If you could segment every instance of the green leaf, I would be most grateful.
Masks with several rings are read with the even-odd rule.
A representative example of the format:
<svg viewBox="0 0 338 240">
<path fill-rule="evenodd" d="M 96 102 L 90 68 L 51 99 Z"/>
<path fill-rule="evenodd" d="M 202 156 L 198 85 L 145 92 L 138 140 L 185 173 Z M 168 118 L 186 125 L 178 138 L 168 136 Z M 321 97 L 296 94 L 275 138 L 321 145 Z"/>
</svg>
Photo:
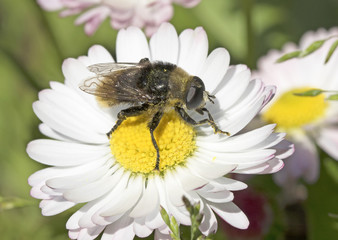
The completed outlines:
<svg viewBox="0 0 338 240">
<path fill-rule="evenodd" d="M 304 57 L 312 53 L 320 48 L 327 40 L 328 39 L 322 39 L 324 40 L 319 40 L 314 42 L 303 51 L 302 51 L 298 57 Z"/>
<path fill-rule="evenodd" d="M 170 219 L 168 214 L 164 208 L 161 208 L 161 211 L 160 211 L 162 218 L 167 225 L 168 226 L 170 226 Z"/>
<path fill-rule="evenodd" d="M 330 95 L 327 99 L 328 100 L 333 100 L 337 101 L 338 99 L 338 94 L 332 94 L 334 95 Z"/>
<path fill-rule="evenodd" d="M 169 226 L 171 230 L 176 237 L 176 238 L 180 239 L 180 233 L 179 226 L 175 218 L 172 215 L 171 219 L 171 223 L 170 226 Z"/>
<path fill-rule="evenodd" d="M 185 205 L 185 206 L 189 212 L 191 214 L 189 215 L 193 215 L 194 214 L 194 210 L 193 207 L 188 199 L 188 197 L 187 199 L 184 195 L 183 198 L 182 198 Z"/>
<path fill-rule="evenodd" d="M 325 64 L 329 61 L 332 55 L 337 48 L 338 46 L 338 40 L 336 40 L 331 46 L 325 60 Z"/>
<path fill-rule="evenodd" d="M 180 234 L 179 225 L 178 225 L 176 220 L 172 215 L 171 219 L 168 214 L 164 208 L 161 208 L 161 211 L 160 211 L 162 218 L 166 224 L 170 229 L 171 231 L 170 236 L 175 240 L 180 240 Z"/>
<path fill-rule="evenodd" d="M 276 60 L 277 63 L 280 63 L 286 61 L 290 59 L 299 57 L 302 52 L 303 51 L 298 50 L 298 51 L 291 52 L 284 55 Z"/>
<path fill-rule="evenodd" d="M 304 92 L 298 93 L 294 93 L 294 95 L 299 96 L 307 96 L 314 97 L 319 95 L 324 92 L 326 91 L 319 89 L 311 89 L 313 90 L 309 90 Z"/>
</svg>

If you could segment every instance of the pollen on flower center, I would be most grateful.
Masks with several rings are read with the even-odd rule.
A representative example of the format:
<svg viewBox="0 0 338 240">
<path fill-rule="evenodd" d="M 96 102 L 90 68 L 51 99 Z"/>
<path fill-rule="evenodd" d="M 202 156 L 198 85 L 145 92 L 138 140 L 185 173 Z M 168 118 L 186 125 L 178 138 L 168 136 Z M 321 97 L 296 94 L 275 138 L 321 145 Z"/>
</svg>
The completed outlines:
<svg viewBox="0 0 338 240">
<path fill-rule="evenodd" d="M 115 157 L 116 161 L 120 163 L 123 167 L 133 172 L 142 173 L 149 173 L 153 171 L 156 163 L 156 151 L 152 143 L 149 129 L 147 125 L 150 119 L 148 115 L 144 114 L 136 117 L 127 118 L 114 132 L 111 137 L 110 143 L 112 153 Z M 192 155 L 195 149 L 195 132 L 192 126 L 186 123 L 174 110 L 164 115 L 154 133 L 154 135 L 160 151 L 160 162 L 159 169 L 162 171 L 168 168 L 184 163 L 187 158 Z"/>
<path fill-rule="evenodd" d="M 293 93 L 301 93 L 309 90 L 312 88 L 298 88 L 290 91 L 286 92 L 264 113 L 263 118 L 266 122 L 277 123 L 278 127 L 286 130 L 293 128 L 297 128 L 307 124 L 312 123 L 320 119 L 325 113 L 327 106 L 327 102 L 325 102 L 325 96 L 322 94 L 313 97 L 307 96 L 297 96 Z"/>
</svg>

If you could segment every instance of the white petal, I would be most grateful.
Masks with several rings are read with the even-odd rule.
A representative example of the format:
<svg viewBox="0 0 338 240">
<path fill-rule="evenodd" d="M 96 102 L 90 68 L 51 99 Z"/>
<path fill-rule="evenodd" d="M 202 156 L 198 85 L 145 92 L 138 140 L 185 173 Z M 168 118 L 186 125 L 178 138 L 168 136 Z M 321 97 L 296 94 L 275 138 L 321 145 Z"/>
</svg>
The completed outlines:
<svg viewBox="0 0 338 240">
<path fill-rule="evenodd" d="M 58 214 L 76 205 L 75 203 L 70 202 L 66 200 L 62 197 L 56 197 L 56 198 L 49 200 L 42 200 L 40 203 L 40 208 L 42 208 L 42 215 L 46 216 L 50 216 Z"/>
<path fill-rule="evenodd" d="M 95 215 L 99 209 L 103 207 L 108 201 L 104 201 L 107 200 L 103 197 L 102 197 L 98 199 L 96 199 L 86 204 L 82 207 L 78 211 L 82 213 L 79 217 L 78 224 L 80 228 L 91 228 L 97 226 L 97 225 L 102 225 L 103 226 L 108 225 L 120 219 L 123 215 L 115 216 L 116 220 L 109 219 L 109 221 L 106 220 L 108 219 L 103 219 L 106 221 L 102 221 L 98 224 L 98 219 Z M 101 219 L 103 218 L 99 219 L 99 220 L 103 220 Z"/>
<path fill-rule="evenodd" d="M 68 230 L 68 235 L 70 239 L 77 239 L 79 235 L 79 230 L 70 230 L 69 232 Z"/>
<path fill-rule="evenodd" d="M 130 27 L 125 30 L 124 29 L 120 30 L 117 36 L 116 43 L 116 52 L 117 62 L 125 62 L 138 63 L 141 59 L 146 58 L 150 58 L 149 47 L 145 36 L 139 28 L 135 27 Z"/>
<path fill-rule="evenodd" d="M 182 208 L 174 206 L 170 200 L 169 195 L 174 193 L 171 192 L 167 189 L 163 179 L 159 178 L 156 178 L 155 180 L 160 197 L 161 201 L 161 205 L 170 215 L 174 216 L 178 223 L 181 223 L 185 225 L 190 225 L 191 223 L 190 219 L 189 214 L 185 207 Z M 177 194 L 180 195 L 180 193 Z M 181 197 L 183 197 L 182 194 Z"/>
<path fill-rule="evenodd" d="M 146 216 L 157 209 L 159 209 L 159 198 L 155 183 L 154 183 L 153 179 L 149 178 L 148 181 L 147 187 L 146 188 L 144 183 L 143 186 L 143 193 L 139 201 L 135 206 L 131 212 L 129 214 L 130 217 L 135 218 Z"/>
<path fill-rule="evenodd" d="M 198 75 L 204 64 L 206 60 L 208 49 L 208 41 L 207 36 L 203 28 L 199 27 L 194 30 L 188 29 L 182 32 L 179 37 L 180 51 L 179 53 L 178 66 L 185 70 L 185 71 L 191 75 Z"/>
<path fill-rule="evenodd" d="M 261 109 L 262 108 L 265 97 L 263 96 L 258 100 L 254 102 L 252 106 L 248 106 L 247 108 L 242 111 L 234 112 L 233 114 L 229 112 L 227 112 L 228 118 L 223 119 L 220 121 L 218 121 L 220 128 L 227 131 L 232 135 L 236 134 L 237 133 L 245 127 L 257 114 Z"/>
<path fill-rule="evenodd" d="M 77 239 L 80 240 L 90 240 L 94 239 L 104 230 L 105 226 L 96 226 L 92 228 L 85 228 L 80 230 Z"/>
<path fill-rule="evenodd" d="M 192 159 L 188 162 L 187 166 L 191 171 L 196 173 L 197 175 L 207 179 L 213 179 L 218 178 L 228 173 L 233 170 L 236 166 L 236 164 L 218 164 L 214 161 L 213 157 L 206 158 L 205 155 L 203 157 L 200 155 L 196 153 L 196 157 L 192 157 Z"/>
<path fill-rule="evenodd" d="M 284 162 L 282 160 L 275 158 L 267 162 L 269 165 L 269 167 L 263 171 L 258 174 L 270 174 L 275 173 L 281 170 L 284 166 Z"/>
<path fill-rule="evenodd" d="M 249 221 L 245 214 L 233 203 L 231 202 L 229 203 L 224 203 L 220 204 L 214 203 L 210 204 L 210 207 L 223 219 L 231 225 L 237 228 L 242 229 L 247 229 L 249 225 Z"/>
<path fill-rule="evenodd" d="M 92 64 L 101 63 L 105 63 L 114 62 L 114 60 L 110 53 L 103 47 L 100 45 L 95 45 L 91 47 L 90 47 L 88 51 L 88 57 L 91 61 Z"/>
<path fill-rule="evenodd" d="M 50 82 L 50 85 L 52 89 L 56 91 L 59 95 L 66 96 L 73 99 L 71 100 L 75 102 L 76 102 L 78 106 L 82 106 L 86 108 L 86 111 L 90 113 L 93 116 L 90 118 L 95 118 L 95 122 L 96 122 L 103 126 L 107 126 L 105 128 L 111 127 L 116 119 L 109 114 L 108 114 L 99 106 L 97 101 L 96 100 L 95 96 L 86 93 L 81 90 L 80 90 L 78 85 L 77 84 L 76 89 L 73 89 L 65 85 L 58 82 Z"/>
<path fill-rule="evenodd" d="M 85 128 L 86 124 L 80 121 L 81 115 L 75 114 L 78 112 L 73 111 L 74 114 L 69 114 L 70 111 L 63 111 L 66 109 L 55 108 L 51 105 L 44 102 L 38 101 L 33 104 L 34 111 L 41 121 L 45 123 L 52 128 L 58 132 L 70 138 L 89 143 L 108 143 L 107 137 L 106 140 L 103 133 L 100 134 Z"/>
<path fill-rule="evenodd" d="M 227 190 L 225 190 L 217 192 L 207 192 L 202 190 L 198 190 L 198 194 L 202 197 L 208 201 L 216 203 L 223 203 L 231 201 L 235 198 L 234 197 L 233 193 Z"/>
<path fill-rule="evenodd" d="M 110 148 L 106 146 L 101 146 L 89 145 L 51 140 L 44 139 L 42 140 L 35 140 L 30 142 L 27 146 L 27 152 L 30 157 L 35 160 L 41 163 L 49 165 L 60 166 L 74 166 L 86 163 L 105 156 L 110 153 Z"/>
<path fill-rule="evenodd" d="M 149 236 L 153 231 L 154 230 L 149 228 L 144 224 L 146 223 L 140 223 L 137 221 L 135 221 L 133 226 L 133 230 L 138 237 L 144 238 Z"/>
<path fill-rule="evenodd" d="M 101 240 L 109 240 L 114 239 L 118 240 L 120 239 L 127 240 L 131 240 L 134 238 L 135 234 L 133 230 L 133 219 L 128 217 L 123 217 L 123 218 L 111 225 L 107 226 L 102 236 Z"/>
<path fill-rule="evenodd" d="M 171 239 L 170 235 L 168 234 L 161 233 L 158 229 L 156 229 L 154 237 L 155 240 L 166 240 Z"/>
<path fill-rule="evenodd" d="M 52 188 L 57 189 L 70 189 L 82 186 L 95 181 L 105 175 L 108 170 L 111 166 L 113 161 L 109 161 L 111 156 L 107 156 L 107 161 L 102 164 L 98 164 L 90 169 L 85 169 L 85 171 L 77 172 L 78 173 L 75 172 L 70 176 L 55 177 L 51 176 L 50 177 L 46 182 L 46 185 Z"/>
<path fill-rule="evenodd" d="M 112 216 L 108 216 L 106 217 L 101 215 L 102 212 L 110 208 L 121 201 L 121 196 L 120 198 L 121 193 L 123 193 L 126 188 L 127 187 L 131 172 L 127 171 L 125 171 L 120 179 L 117 183 L 114 189 L 113 189 L 105 195 L 103 196 L 99 199 L 93 201 L 97 201 L 97 204 L 93 205 L 93 209 L 91 210 L 90 217 L 91 221 L 96 224 L 101 225 L 107 225 L 120 219 L 126 212 L 124 212 L 118 215 Z"/>
<path fill-rule="evenodd" d="M 155 229 L 157 229 L 164 225 L 166 225 L 165 224 L 160 213 L 160 209 L 158 208 L 159 209 L 155 209 L 151 214 L 147 215 L 145 224 L 150 228 Z"/>
<path fill-rule="evenodd" d="M 218 85 L 219 85 L 228 69 L 230 60 L 230 56 L 227 50 L 223 48 L 218 48 L 214 50 L 213 50 L 207 58 L 205 63 L 199 74 L 200 78 L 202 79 L 205 84 L 206 90 L 211 93 L 214 94 L 215 89 L 217 89 Z"/>
<path fill-rule="evenodd" d="M 257 99 L 260 99 L 267 87 L 265 87 L 262 81 L 258 80 L 251 80 L 247 86 L 244 93 L 240 96 L 232 96 L 235 98 L 237 97 L 237 101 L 236 104 L 232 105 L 231 108 L 229 106 L 229 111 L 231 111 L 235 112 L 239 110 L 246 109 L 249 107 L 247 106 L 251 107 L 253 103 L 257 101 Z M 227 95 L 226 94 L 222 96 L 220 96 L 221 101 L 221 105 L 222 105 L 226 99 Z"/>
<path fill-rule="evenodd" d="M 50 199 L 50 196 L 47 194 L 41 191 L 41 189 L 44 184 L 42 181 L 41 183 L 32 187 L 30 193 L 32 197 L 39 199 Z"/>
<path fill-rule="evenodd" d="M 270 160 L 265 163 L 251 167 L 247 168 L 245 167 L 241 167 L 233 171 L 234 173 L 247 174 L 269 174 L 277 172 L 281 170 L 284 166 L 284 162 L 281 160 L 277 158 L 275 158 Z"/>
<path fill-rule="evenodd" d="M 62 65 L 62 70 L 65 77 L 65 85 L 66 85 L 70 87 L 79 92 L 81 91 L 79 88 L 80 83 L 81 83 L 86 79 L 93 77 L 95 77 L 95 74 L 89 71 L 85 65 L 80 61 L 76 59 L 70 58 L 69 58 L 65 60 L 64 61 Z"/>
<path fill-rule="evenodd" d="M 40 124 L 39 125 L 39 131 L 44 135 L 50 138 L 56 139 L 57 140 L 66 141 L 70 141 L 71 139 L 55 131 L 46 124 L 42 123 Z"/>
<path fill-rule="evenodd" d="M 201 189 L 205 190 L 203 191 L 213 192 L 217 192 L 225 190 L 234 191 L 241 190 L 247 188 L 247 186 L 245 183 L 232 179 L 224 177 L 220 177 L 211 181 Z"/>
<path fill-rule="evenodd" d="M 286 135 L 286 133 L 271 133 L 271 135 L 262 142 L 261 142 L 256 145 L 252 147 L 252 149 L 256 148 L 257 149 L 263 149 L 272 148 L 282 141 Z M 277 153 L 276 154 L 277 156 Z"/>
<path fill-rule="evenodd" d="M 222 153 L 210 151 L 209 150 L 200 148 L 196 154 L 198 156 L 211 163 L 220 164 L 239 165 L 246 165 L 259 164 L 267 161 L 274 157 L 274 153 L 277 151 L 273 149 L 259 149 L 252 151 L 233 153 Z"/>
<path fill-rule="evenodd" d="M 91 110 L 84 101 L 82 104 L 74 98 L 74 94 L 77 95 L 74 91 L 72 95 L 70 95 L 47 89 L 40 92 L 39 97 L 40 101 L 33 103 L 33 110 L 40 119 L 50 127 L 62 134 L 71 138 L 81 140 L 93 143 L 107 143 L 108 141 L 105 134 L 111 128 L 111 124 L 96 115 L 96 111 L 91 111 Z"/>
<path fill-rule="evenodd" d="M 234 66 L 230 66 L 227 71 L 222 81 L 218 86 L 216 90 L 216 96 L 220 101 L 220 109 L 227 109 L 235 103 L 240 97 L 244 92 L 249 82 L 251 74 L 250 70 L 244 65 L 238 65 Z"/>
<path fill-rule="evenodd" d="M 75 230 L 81 227 L 79 225 L 78 223 L 80 218 L 84 215 L 84 211 L 79 210 L 75 212 L 68 220 L 66 224 L 66 228 L 70 230 Z M 83 208 L 84 207 L 80 208 L 83 209 Z"/>
<path fill-rule="evenodd" d="M 233 173 L 244 174 L 257 174 L 263 172 L 269 168 L 269 164 L 266 162 L 264 162 L 264 163 L 253 166 L 247 167 L 239 167 L 239 168 L 234 170 Z"/>
<path fill-rule="evenodd" d="M 139 198 L 142 192 L 142 186 L 143 182 L 141 176 L 137 176 L 137 177 L 129 179 L 128 184 L 124 190 L 120 189 L 121 191 L 117 197 L 116 195 L 114 201 L 110 202 L 110 204 L 101 211 L 100 215 L 103 216 L 111 216 L 121 214 L 132 208 L 135 205 Z"/>
<path fill-rule="evenodd" d="M 150 45 L 151 57 L 152 61 L 156 61 L 157 60 L 165 62 L 169 62 L 177 65 L 179 48 L 178 43 L 178 38 L 177 33 L 175 29 L 171 24 L 167 23 L 163 23 L 156 33 L 151 37 L 150 41 Z"/>
<path fill-rule="evenodd" d="M 266 126 L 241 134 L 234 136 L 230 138 L 219 138 L 219 142 L 214 142 L 206 141 L 202 136 L 196 139 L 197 145 L 206 149 L 219 152 L 238 152 L 246 150 L 251 148 L 261 142 L 267 139 L 272 132 L 276 124 L 271 124 Z"/>
<path fill-rule="evenodd" d="M 294 144 L 286 140 L 283 140 L 274 146 L 272 147 L 277 150 L 276 151 L 275 156 L 280 159 L 284 159 L 291 156 L 294 152 L 295 151 Z"/>
<path fill-rule="evenodd" d="M 31 186 L 35 186 L 41 183 L 42 182 L 43 183 L 48 179 L 59 177 L 69 176 L 73 176 L 75 174 L 89 171 L 90 169 L 94 169 L 104 164 L 107 160 L 107 158 L 101 158 L 99 159 L 98 159 L 82 165 L 74 167 L 66 167 L 68 168 L 60 167 L 50 167 L 36 172 L 29 177 L 28 182 Z"/>
<path fill-rule="evenodd" d="M 70 201 L 78 203 L 82 203 L 91 201 L 100 197 L 105 194 L 116 186 L 116 185 L 123 173 L 121 169 L 117 171 L 113 168 L 110 169 L 110 170 L 105 173 L 105 175 L 96 181 L 88 183 L 89 184 L 83 183 L 78 187 L 73 189 L 66 190 L 64 193 L 64 198 Z M 116 171 L 114 174 L 112 171 Z"/>
<path fill-rule="evenodd" d="M 175 173 L 168 170 L 165 175 L 164 180 L 163 180 L 167 195 L 168 201 L 174 205 L 175 206 L 183 206 L 184 204 L 182 197 L 188 195 L 186 191 L 184 191 L 180 183 L 176 179 Z"/>
<path fill-rule="evenodd" d="M 199 228 L 204 235 L 207 236 L 211 234 L 216 233 L 217 229 L 217 220 L 215 215 L 208 205 L 204 202 L 201 202 L 201 205 L 203 205 L 202 212 L 204 216 L 200 225 Z"/>
<path fill-rule="evenodd" d="M 184 190 L 189 191 L 200 187 L 208 183 L 208 180 L 202 178 L 197 175 L 193 174 L 190 170 L 190 169 L 184 167 L 176 168 L 177 180 L 179 180 Z"/>
<path fill-rule="evenodd" d="M 45 185 L 44 185 L 41 187 L 41 191 L 46 194 L 47 194 L 52 198 L 56 197 L 57 196 L 62 196 L 62 193 L 58 192 L 51 188 Z"/>
</svg>

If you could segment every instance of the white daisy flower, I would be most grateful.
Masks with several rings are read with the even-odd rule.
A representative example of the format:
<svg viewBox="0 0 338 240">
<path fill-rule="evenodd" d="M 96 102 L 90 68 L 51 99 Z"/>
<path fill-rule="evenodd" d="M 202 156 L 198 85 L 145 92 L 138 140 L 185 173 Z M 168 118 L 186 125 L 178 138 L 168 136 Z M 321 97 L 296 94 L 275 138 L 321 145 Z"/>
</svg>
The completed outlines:
<svg viewBox="0 0 338 240">
<path fill-rule="evenodd" d="M 78 17 L 75 22 L 76 25 L 85 24 L 85 30 L 86 34 L 90 35 L 94 34 L 98 27 L 106 18 L 110 18 L 110 22 L 113 29 L 121 29 L 130 26 L 136 26 L 141 28 L 145 27 L 146 32 L 148 36 L 152 35 L 157 29 L 161 23 L 169 21 L 172 17 L 173 13 L 173 3 L 179 4 L 185 7 L 195 7 L 201 0 L 36 0 L 42 8 L 48 11 L 57 11 L 62 10 L 59 16 L 63 17 L 78 14 L 86 10 L 88 10 Z"/>
<path fill-rule="evenodd" d="M 297 93 L 304 92 L 313 88 L 318 88 L 326 90 L 338 90 L 338 51 L 335 52 L 328 63 L 324 64 L 325 59 L 330 47 L 335 39 L 329 40 L 317 51 L 304 58 L 298 59 L 294 59 L 281 63 L 275 63 L 278 58 L 287 53 L 300 49 L 304 49 L 316 40 L 321 40 L 331 36 L 338 35 L 338 28 L 334 28 L 328 31 L 320 29 L 316 32 L 307 32 L 300 41 L 299 47 L 291 43 L 285 45 L 282 51 L 273 50 L 259 60 L 258 65 L 258 71 L 255 76 L 262 78 L 265 83 L 272 84 L 277 86 L 277 92 L 275 97 L 263 111 L 261 116 L 264 121 L 277 123 L 278 130 L 287 132 L 288 136 L 295 144 L 295 153 L 288 159 L 285 168 L 274 176 L 277 182 L 281 185 L 290 186 L 287 184 L 301 178 L 309 183 L 313 183 L 318 179 L 319 171 L 319 157 L 316 147 L 316 143 L 333 158 L 338 160 L 338 102 L 325 100 L 326 96 L 322 94 L 316 97 L 306 97 L 296 96 L 292 93 Z"/>
<path fill-rule="evenodd" d="M 156 152 L 152 143 L 148 127 L 141 117 L 130 117 L 118 127 L 109 140 L 106 134 L 116 122 L 116 114 L 122 108 L 116 108 L 106 111 L 99 106 L 94 96 L 80 90 L 79 86 L 84 80 L 95 76 L 86 66 L 101 63 L 114 62 L 113 58 L 102 46 L 94 46 L 89 49 L 88 56 L 65 60 L 62 67 L 66 83 L 51 82 L 51 89 L 44 90 L 39 93 L 39 100 L 33 104 L 34 111 L 41 121 L 40 132 L 53 139 L 34 140 L 28 144 L 27 151 L 30 157 L 39 162 L 53 166 L 37 172 L 29 178 L 29 183 L 32 187 L 31 195 L 41 200 L 42 215 L 55 215 L 68 209 L 79 203 L 87 203 L 71 216 L 66 226 L 72 239 L 93 239 L 103 231 L 102 239 L 131 239 L 135 236 L 146 237 L 155 230 L 155 239 L 169 239 L 169 230 L 161 218 L 160 211 L 161 206 L 181 224 L 191 225 L 189 215 L 182 202 L 182 196 L 186 196 L 191 202 L 200 202 L 204 217 L 199 229 L 206 235 L 217 231 L 217 222 L 214 212 L 230 224 L 241 229 L 247 228 L 249 223 L 244 213 L 233 202 L 233 192 L 247 187 L 244 183 L 224 176 L 229 173 L 260 174 L 277 172 L 283 165 L 282 159 L 293 153 L 293 145 L 283 140 L 285 133 L 273 133 L 274 123 L 246 133 L 239 133 L 272 97 L 275 91 L 274 87 L 266 86 L 259 80 L 250 80 L 251 73 L 245 65 L 229 66 L 229 53 L 223 48 L 216 49 L 208 55 L 208 41 L 205 31 L 201 28 L 185 30 L 178 36 L 173 26 L 165 22 L 152 37 L 148 43 L 145 36 L 139 28 L 131 27 L 118 33 L 116 48 L 117 62 L 138 62 L 145 57 L 153 61 L 159 60 L 177 65 L 192 75 L 198 76 L 203 80 L 207 90 L 216 96 L 216 102 L 207 106 L 220 128 L 231 133 L 231 136 L 215 134 L 209 125 L 194 127 L 184 121 L 173 111 L 166 112 L 155 132 L 160 151 L 160 171 L 154 171 Z"/>
</svg>

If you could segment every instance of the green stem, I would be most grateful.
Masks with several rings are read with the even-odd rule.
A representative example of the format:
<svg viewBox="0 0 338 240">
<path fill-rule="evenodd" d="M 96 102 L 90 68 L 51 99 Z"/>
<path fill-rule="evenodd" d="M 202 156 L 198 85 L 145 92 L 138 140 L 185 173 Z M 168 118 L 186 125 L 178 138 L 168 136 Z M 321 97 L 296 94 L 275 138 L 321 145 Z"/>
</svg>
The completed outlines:
<svg viewBox="0 0 338 240">
<path fill-rule="evenodd" d="M 254 54 L 255 56 L 254 49 L 255 45 L 254 32 L 252 20 L 252 14 L 254 2 L 254 0 L 242 0 L 242 6 L 245 17 L 246 26 L 247 54 L 246 53 L 247 65 L 252 69 L 255 65 L 255 61 Z"/>
</svg>

